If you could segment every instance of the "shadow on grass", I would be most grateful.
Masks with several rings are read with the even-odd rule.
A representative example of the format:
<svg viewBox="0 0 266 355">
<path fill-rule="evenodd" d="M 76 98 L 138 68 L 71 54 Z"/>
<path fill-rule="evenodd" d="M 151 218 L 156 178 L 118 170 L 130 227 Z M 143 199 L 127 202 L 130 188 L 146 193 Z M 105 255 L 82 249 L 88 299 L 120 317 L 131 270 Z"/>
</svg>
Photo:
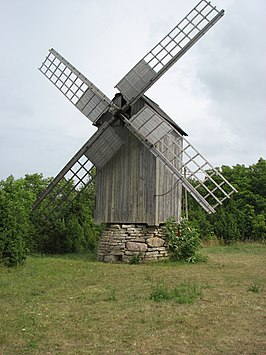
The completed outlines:
<svg viewBox="0 0 266 355">
<path fill-rule="evenodd" d="M 56 254 L 44 254 L 34 253 L 30 255 L 31 257 L 36 258 L 45 258 L 62 259 L 66 260 L 79 261 L 83 260 L 84 261 L 93 262 L 97 261 L 97 256 L 96 251 L 84 251 L 76 253 Z"/>
</svg>

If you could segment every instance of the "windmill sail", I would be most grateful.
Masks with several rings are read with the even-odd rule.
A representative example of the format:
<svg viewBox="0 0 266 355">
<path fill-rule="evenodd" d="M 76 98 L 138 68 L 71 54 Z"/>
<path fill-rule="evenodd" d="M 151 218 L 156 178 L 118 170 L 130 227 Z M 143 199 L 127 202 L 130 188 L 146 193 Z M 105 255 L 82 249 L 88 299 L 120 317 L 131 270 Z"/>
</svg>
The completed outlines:
<svg viewBox="0 0 266 355">
<path fill-rule="evenodd" d="M 94 166 L 99 169 L 106 164 L 119 149 L 123 143 L 122 141 L 109 124 L 106 121 L 101 127 L 82 147 L 74 156 L 49 185 L 45 191 L 39 196 L 33 206 L 33 211 L 40 206 L 42 211 L 48 209 L 49 213 L 55 210 L 61 205 L 62 201 L 67 201 L 71 203 L 76 196 L 92 182 L 94 175 Z"/>
<path fill-rule="evenodd" d="M 125 118 L 127 126 L 146 146 L 164 165 L 181 183 L 186 190 L 193 196 L 208 213 L 215 212 L 215 208 L 223 202 L 227 198 L 236 190 L 219 172 L 169 123 L 161 116 L 149 106 L 145 105 L 140 111 L 129 120 Z"/>
<path fill-rule="evenodd" d="M 103 93 L 72 65 L 61 56 L 58 52 L 51 48 L 47 57 L 39 69 L 70 101 L 74 105 L 88 118 L 93 122 L 94 122 L 105 112 L 112 106 L 114 105 Z"/>
<path fill-rule="evenodd" d="M 211 5 L 210 1 L 202 0 L 191 10 L 180 23 L 176 26 L 145 56 L 128 72 L 116 86 L 123 95 L 126 100 L 128 105 L 139 97 L 173 65 L 177 60 L 181 58 L 186 51 L 190 48 L 224 15 L 224 10 L 218 11 L 215 7 Z"/>
<path fill-rule="evenodd" d="M 90 160 L 85 156 L 83 151 L 81 149 L 70 161 L 42 193 L 35 202 L 33 206 L 33 210 L 39 209 L 40 212 L 44 212 L 48 215 L 52 216 L 52 213 L 56 212 L 62 207 L 62 203 L 66 201 L 69 206 L 77 196 L 81 192 L 91 184 L 93 180 L 94 176 L 94 166 Z"/>
</svg>

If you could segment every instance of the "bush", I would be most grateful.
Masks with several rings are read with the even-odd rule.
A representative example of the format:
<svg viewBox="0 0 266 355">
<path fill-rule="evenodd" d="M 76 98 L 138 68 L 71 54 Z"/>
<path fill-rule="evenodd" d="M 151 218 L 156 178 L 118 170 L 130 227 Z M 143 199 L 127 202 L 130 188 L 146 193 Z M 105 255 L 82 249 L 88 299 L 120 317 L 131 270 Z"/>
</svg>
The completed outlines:
<svg viewBox="0 0 266 355">
<path fill-rule="evenodd" d="M 193 262 L 206 261 L 206 257 L 205 257 L 198 252 L 201 247 L 201 241 L 197 229 L 192 226 L 189 221 L 184 219 L 178 224 L 173 217 L 166 221 L 165 228 L 165 232 L 167 241 L 167 245 L 171 260 L 175 261 L 179 260 L 183 260 L 189 262 Z"/>
<path fill-rule="evenodd" d="M 10 267 L 14 267 L 18 266 L 23 265 L 26 259 L 28 252 L 28 251 L 22 237 L 18 234 L 13 236 L 8 233 L 4 233 L 1 235 L 0 246 L 0 262 L 4 265 Z M 11 233 L 12 235 L 12 230 Z"/>
</svg>

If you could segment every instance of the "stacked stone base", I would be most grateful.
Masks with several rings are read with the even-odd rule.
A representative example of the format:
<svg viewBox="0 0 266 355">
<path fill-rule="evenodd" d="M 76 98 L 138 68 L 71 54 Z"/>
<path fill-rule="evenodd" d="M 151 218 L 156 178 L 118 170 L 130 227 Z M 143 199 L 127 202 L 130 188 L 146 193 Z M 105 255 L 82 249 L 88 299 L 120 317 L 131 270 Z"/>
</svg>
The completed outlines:
<svg viewBox="0 0 266 355">
<path fill-rule="evenodd" d="M 97 256 L 99 260 L 106 262 L 117 262 L 119 261 L 128 262 L 132 261 L 134 257 L 138 256 L 143 261 L 151 261 L 165 259 L 168 255 L 166 247 L 165 237 L 162 228 L 154 226 L 141 225 L 129 224 L 131 225 L 123 224 L 109 224 L 103 232 L 100 239 Z"/>
</svg>

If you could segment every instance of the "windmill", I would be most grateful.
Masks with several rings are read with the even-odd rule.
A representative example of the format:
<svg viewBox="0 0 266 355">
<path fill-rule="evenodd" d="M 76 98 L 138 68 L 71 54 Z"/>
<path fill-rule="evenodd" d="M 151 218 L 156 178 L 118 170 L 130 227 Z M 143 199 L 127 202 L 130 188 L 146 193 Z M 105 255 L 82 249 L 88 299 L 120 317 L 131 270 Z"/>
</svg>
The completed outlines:
<svg viewBox="0 0 266 355">
<path fill-rule="evenodd" d="M 154 102 L 145 95 L 146 91 L 176 62 L 224 15 L 224 10 L 219 11 L 208 1 L 202 0 L 150 51 L 115 85 L 119 92 L 111 100 L 54 49 L 50 49 L 48 55 L 39 69 L 98 129 L 80 149 L 38 198 L 33 207 L 46 211 L 55 211 L 62 200 L 72 200 L 76 193 L 80 193 L 89 186 L 94 178 L 93 170 L 96 166 L 96 192 L 94 218 L 97 223 L 106 223 L 107 228 L 102 237 L 99 248 L 99 258 L 106 261 L 126 260 L 136 252 L 143 252 L 147 259 L 163 257 L 165 253 L 161 226 L 171 215 L 180 221 L 182 187 L 209 213 L 214 213 L 215 209 L 236 190 L 191 144 L 185 137 L 186 133 Z"/>
</svg>

